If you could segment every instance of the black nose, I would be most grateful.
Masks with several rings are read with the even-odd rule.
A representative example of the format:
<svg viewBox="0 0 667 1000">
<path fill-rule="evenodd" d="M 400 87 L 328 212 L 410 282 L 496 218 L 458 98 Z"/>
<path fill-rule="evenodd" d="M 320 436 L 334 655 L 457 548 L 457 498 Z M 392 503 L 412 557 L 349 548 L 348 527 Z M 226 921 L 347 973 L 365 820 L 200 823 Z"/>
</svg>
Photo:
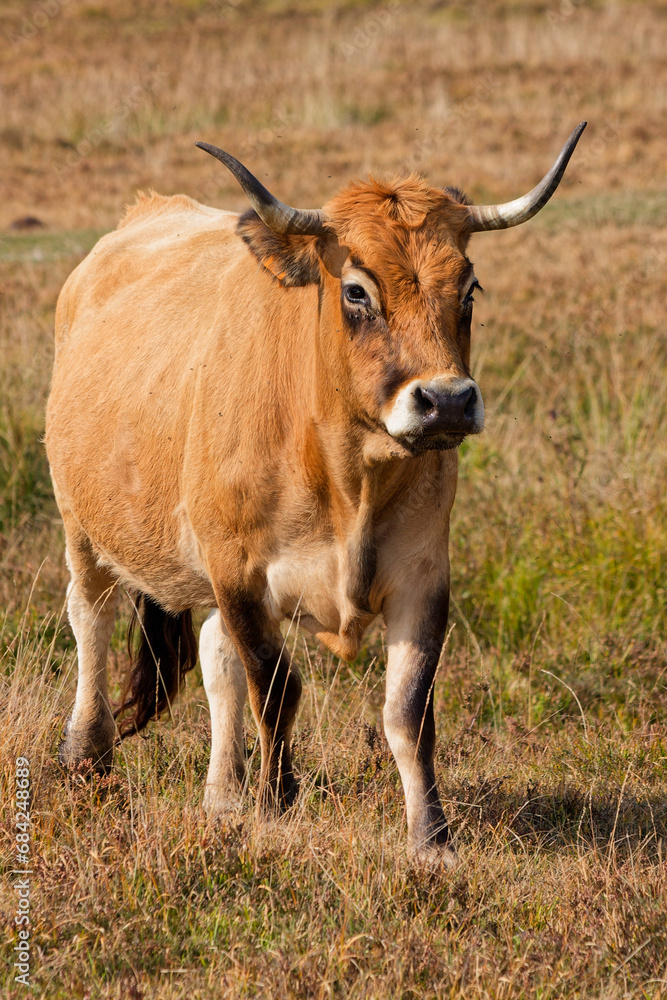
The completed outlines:
<svg viewBox="0 0 667 1000">
<path fill-rule="evenodd" d="M 452 393 L 421 386 L 417 386 L 414 391 L 416 409 L 421 415 L 423 429 L 426 434 L 446 433 L 459 434 L 469 433 L 475 426 L 475 421 L 477 402 L 477 391 L 475 386 L 469 386 L 458 392 Z"/>
</svg>

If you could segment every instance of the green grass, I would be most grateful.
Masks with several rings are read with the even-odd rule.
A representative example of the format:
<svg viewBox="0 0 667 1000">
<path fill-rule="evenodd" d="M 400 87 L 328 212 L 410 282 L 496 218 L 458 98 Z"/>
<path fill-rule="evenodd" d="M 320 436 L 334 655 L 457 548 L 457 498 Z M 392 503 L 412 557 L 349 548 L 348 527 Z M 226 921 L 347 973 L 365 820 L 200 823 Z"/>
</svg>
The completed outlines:
<svg viewBox="0 0 667 1000">
<path fill-rule="evenodd" d="M 5 263 L 23 262 L 41 264 L 63 259 L 70 259 L 75 256 L 85 256 L 104 233 L 94 230 L 86 230 L 67 232 L 53 232 L 40 230 L 35 232 L 10 234 L 0 232 L 0 262 Z"/>
<path fill-rule="evenodd" d="M 538 227 L 553 231 L 561 230 L 564 225 L 599 227 L 610 224 L 623 228 L 639 225 L 654 228 L 663 228 L 667 222 L 667 194 L 664 190 L 646 191 L 632 191 L 624 190 L 619 192 L 573 197 L 568 192 L 554 198 L 548 209 L 537 217 L 535 222 Z"/>
<path fill-rule="evenodd" d="M 17 529 L 21 523 L 40 517 L 48 510 L 53 511 L 53 498 L 45 452 L 41 440 L 41 421 L 35 414 L 11 413 L 6 409 L 0 412 L 0 532 L 8 534 Z"/>
</svg>

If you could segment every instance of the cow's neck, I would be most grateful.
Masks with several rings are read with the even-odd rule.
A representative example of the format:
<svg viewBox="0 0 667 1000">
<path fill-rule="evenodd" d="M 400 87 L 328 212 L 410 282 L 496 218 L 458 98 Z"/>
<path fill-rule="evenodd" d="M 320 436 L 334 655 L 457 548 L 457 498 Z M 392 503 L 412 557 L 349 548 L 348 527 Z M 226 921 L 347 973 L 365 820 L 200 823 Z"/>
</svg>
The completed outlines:
<svg viewBox="0 0 667 1000">
<path fill-rule="evenodd" d="M 390 439 L 386 433 L 350 419 L 349 412 L 333 403 L 326 414 L 321 410 L 313 434 L 317 450 L 317 463 L 325 473 L 327 485 L 326 502 L 331 526 L 339 542 L 346 545 L 350 572 L 350 594 L 363 607 L 366 603 L 375 570 L 376 529 L 396 503 L 436 468 L 439 459 L 434 452 L 416 458 Z"/>
<path fill-rule="evenodd" d="M 394 458 L 370 462 L 364 460 L 364 443 L 368 444 L 367 433 L 359 429 L 345 430 L 343 425 L 337 425 L 330 419 L 317 427 L 321 468 L 326 471 L 329 488 L 321 507 L 321 527 L 335 545 L 341 558 L 336 559 L 338 578 L 336 605 L 339 613 L 336 631 L 307 624 L 336 655 L 348 660 L 357 656 L 364 632 L 381 608 L 381 592 L 378 588 L 380 555 L 388 536 L 413 530 L 407 520 L 396 519 L 396 511 L 409 512 L 410 505 L 400 502 L 414 491 L 419 503 L 419 483 L 436 469 L 438 454 L 432 453 L 416 458 Z"/>
</svg>

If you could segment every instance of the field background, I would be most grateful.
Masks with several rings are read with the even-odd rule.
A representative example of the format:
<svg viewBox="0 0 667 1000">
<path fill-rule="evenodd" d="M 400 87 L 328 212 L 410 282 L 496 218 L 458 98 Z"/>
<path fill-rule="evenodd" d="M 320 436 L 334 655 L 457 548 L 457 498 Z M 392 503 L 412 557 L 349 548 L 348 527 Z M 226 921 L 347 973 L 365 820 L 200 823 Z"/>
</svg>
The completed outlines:
<svg viewBox="0 0 667 1000">
<path fill-rule="evenodd" d="M 50 998 L 230 997 L 302 998 L 606 998 L 667 996 L 667 666 L 664 620 L 666 592 L 667 344 L 665 337 L 667 4 L 569 2 L 380 3 L 261 0 L 3 1 L 0 8 L 0 854 L 5 874 L 13 868 L 13 758 L 30 757 L 33 793 L 32 972 L 35 996 Z M 40 438 L 52 356 L 55 296 L 67 275 L 141 188 L 186 193 L 219 207 L 244 209 L 243 193 L 223 168 L 192 146 L 197 139 L 217 143 L 242 158 L 281 199 L 297 205 L 319 205 L 352 176 L 419 169 L 437 184 L 462 186 L 477 201 L 507 200 L 523 193 L 542 176 L 575 123 L 590 122 L 555 199 L 534 221 L 513 231 L 474 236 L 471 251 L 485 293 L 474 307 L 474 370 L 486 399 L 487 430 L 461 448 L 461 478 L 452 525 L 452 630 L 436 687 L 439 780 L 462 863 L 449 875 L 414 869 L 404 855 L 404 797 L 379 724 L 385 650 L 378 630 L 353 665 L 339 664 L 293 631 L 289 639 L 307 680 L 294 751 L 303 791 L 293 813 L 273 826 L 253 819 L 254 731 L 249 722 L 250 797 L 240 821 L 222 830 L 206 825 L 200 806 L 208 758 L 209 718 L 197 668 L 173 716 L 126 744 L 105 781 L 64 780 L 55 763 L 56 748 L 73 697 L 76 669 L 73 641 L 62 611 L 66 584 L 62 535 Z M 3 996 L 27 995 L 13 980 L 15 898 L 7 879 L 0 895 Z M 115 694 L 125 663 L 122 616 L 111 652 Z"/>
</svg>

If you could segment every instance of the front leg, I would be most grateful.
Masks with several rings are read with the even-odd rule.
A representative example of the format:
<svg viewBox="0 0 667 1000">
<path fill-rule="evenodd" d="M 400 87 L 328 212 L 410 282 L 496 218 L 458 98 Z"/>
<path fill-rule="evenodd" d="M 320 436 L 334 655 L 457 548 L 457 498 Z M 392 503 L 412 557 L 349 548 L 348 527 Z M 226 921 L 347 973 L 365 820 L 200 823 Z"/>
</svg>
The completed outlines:
<svg viewBox="0 0 667 1000">
<path fill-rule="evenodd" d="M 293 772 L 290 745 L 291 735 L 301 693 L 301 679 L 297 668 L 292 664 L 277 624 L 269 619 L 261 601 L 249 595 L 219 593 L 218 598 L 220 610 L 229 634 L 233 640 L 245 668 L 250 704 L 259 730 L 261 761 L 259 804 L 264 809 L 281 811 L 291 805 L 298 791 L 298 784 Z"/>
<path fill-rule="evenodd" d="M 199 650 L 203 681 L 209 703 L 211 719 L 211 753 L 203 805 L 209 818 L 215 818 L 236 811 L 241 803 L 241 793 L 245 773 L 243 731 L 243 714 L 247 693 L 245 670 L 236 649 L 225 628 L 218 610 L 210 612 L 200 632 Z"/>
<path fill-rule="evenodd" d="M 449 866 L 455 863 L 456 855 L 450 844 L 450 834 L 436 785 L 434 766 L 435 728 L 433 705 L 433 689 L 436 671 L 446 631 L 449 596 L 448 579 L 433 581 L 432 574 L 424 573 L 420 579 L 385 598 L 384 615 L 387 627 L 388 659 L 386 675 L 386 694 L 383 715 L 385 734 L 397 764 L 405 793 L 408 828 L 409 851 L 420 860 L 439 860 Z"/>
</svg>

